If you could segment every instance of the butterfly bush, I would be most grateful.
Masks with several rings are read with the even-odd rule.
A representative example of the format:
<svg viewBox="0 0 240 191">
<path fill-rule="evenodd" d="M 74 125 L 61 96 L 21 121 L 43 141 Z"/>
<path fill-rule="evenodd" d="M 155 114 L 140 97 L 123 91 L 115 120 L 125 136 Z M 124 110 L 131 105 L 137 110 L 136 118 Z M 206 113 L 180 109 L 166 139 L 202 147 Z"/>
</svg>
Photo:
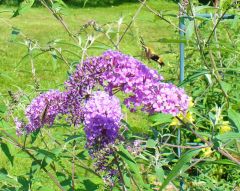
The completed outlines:
<svg viewBox="0 0 240 191">
<path fill-rule="evenodd" d="M 61 92 L 57 90 L 52 90 L 39 96 L 33 100 L 26 110 L 26 116 L 28 120 L 28 124 L 23 128 L 28 133 L 32 132 L 46 125 L 51 127 L 57 115 L 66 115 L 71 124 L 77 126 L 83 122 L 85 126 L 85 130 L 87 138 L 87 146 L 92 147 L 98 143 L 103 147 L 109 143 L 113 143 L 117 137 L 121 116 L 121 112 L 119 100 L 113 95 L 120 91 L 124 93 L 126 97 L 123 103 L 133 112 L 140 108 L 147 113 L 152 114 L 156 112 L 160 112 L 176 116 L 180 113 L 186 113 L 188 106 L 188 98 L 183 89 L 179 88 L 172 84 L 163 82 L 163 77 L 157 73 L 157 71 L 149 68 L 138 60 L 128 55 L 122 54 L 121 52 L 109 50 L 103 53 L 101 56 L 88 58 L 83 63 L 78 65 L 75 72 L 69 78 L 65 83 L 65 91 Z M 22 123 L 16 120 L 18 134 L 22 133 L 20 131 Z M 92 92 L 96 89 L 104 89 L 105 92 L 98 91 Z"/>
</svg>

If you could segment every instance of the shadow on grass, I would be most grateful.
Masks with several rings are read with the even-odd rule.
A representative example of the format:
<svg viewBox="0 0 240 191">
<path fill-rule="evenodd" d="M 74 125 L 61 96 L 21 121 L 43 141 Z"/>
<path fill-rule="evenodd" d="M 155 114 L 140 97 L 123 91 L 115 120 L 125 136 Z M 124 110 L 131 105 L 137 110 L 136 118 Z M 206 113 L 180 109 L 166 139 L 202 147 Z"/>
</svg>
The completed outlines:
<svg viewBox="0 0 240 191">
<path fill-rule="evenodd" d="M 64 0 L 64 1 L 68 6 L 77 8 L 78 7 L 104 7 L 115 6 L 125 3 L 139 3 L 139 1 L 137 0 Z"/>
</svg>

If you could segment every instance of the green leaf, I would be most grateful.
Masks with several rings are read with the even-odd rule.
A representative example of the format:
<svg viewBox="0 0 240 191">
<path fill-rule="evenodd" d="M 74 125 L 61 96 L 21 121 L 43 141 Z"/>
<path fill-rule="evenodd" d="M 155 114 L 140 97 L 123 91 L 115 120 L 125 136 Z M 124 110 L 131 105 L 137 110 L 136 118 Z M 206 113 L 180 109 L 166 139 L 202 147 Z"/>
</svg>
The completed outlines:
<svg viewBox="0 0 240 191">
<path fill-rule="evenodd" d="M 21 190 L 26 191 L 30 190 L 29 189 L 29 183 L 25 177 L 23 176 L 18 176 L 17 179 L 18 183 L 20 183 L 22 185 Z"/>
<path fill-rule="evenodd" d="M 240 133 L 232 132 L 228 132 L 226 133 L 217 135 L 216 138 L 222 141 L 224 141 L 234 139 L 240 139 Z"/>
<path fill-rule="evenodd" d="M 186 31 L 185 36 L 187 40 L 190 40 L 194 32 L 194 21 L 192 20 L 187 20 L 186 25 Z"/>
<path fill-rule="evenodd" d="M 220 164 L 225 165 L 231 165 L 235 167 L 240 168 L 240 166 L 230 160 L 226 159 L 220 159 L 222 160 L 210 161 L 206 161 L 206 163 Z"/>
<path fill-rule="evenodd" d="M 132 162 L 133 163 L 137 163 L 135 161 L 129 152 L 125 149 L 124 148 L 121 144 L 118 148 L 119 148 L 118 154 L 122 157 L 120 158 L 122 158 L 126 161 Z"/>
<path fill-rule="evenodd" d="M 123 177 L 125 185 L 127 188 L 132 190 L 132 186 L 130 177 L 126 174 L 125 173 Z"/>
<path fill-rule="evenodd" d="M 36 0 L 24 0 L 20 5 L 16 11 L 14 13 L 12 17 L 12 18 L 24 13 L 25 12 L 31 8 L 35 1 Z"/>
<path fill-rule="evenodd" d="M 232 1 L 233 0 L 221 0 L 219 6 L 221 9 L 226 9 L 231 5 Z"/>
<path fill-rule="evenodd" d="M 34 149 L 37 153 L 37 155 L 36 155 L 39 160 L 43 160 L 43 163 L 42 164 L 45 165 L 49 164 L 53 161 L 56 161 L 57 158 L 55 154 L 52 152 L 46 150 L 33 147 L 32 149 Z M 46 164 L 44 164 L 45 161 Z"/>
<path fill-rule="evenodd" d="M 8 74 L 4 73 L 0 73 L 0 77 L 2 77 L 12 81 L 14 81 Z"/>
<path fill-rule="evenodd" d="M 209 74 L 209 71 L 205 69 L 201 69 L 197 71 L 193 74 L 186 77 L 184 81 L 179 84 L 178 86 L 183 86 L 185 84 L 193 81 L 199 77 L 203 75 Z"/>
<path fill-rule="evenodd" d="M 3 152 L 8 159 L 11 163 L 12 167 L 13 166 L 13 162 L 14 158 L 10 152 L 10 151 L 7 144 L 6 144 L 2 142 L 1 144 L 1 148 Z"/>
<path fill-rule="evenodd" d="M 61 0 L 54 0 L 54 5 L 55 3 L 61 5 L 63 7 L 67 7 L 67 5 Z"/>
<path fill-rule="evenodd" d="M 58 59 L 56 51 L 54 50 L 50 52 L 52 59 L 53 69 L 54 73 L 57 69 L 57 57 Z"/>
<path fill-rule="evenodd" d="M 232 88 L 231 84 L 230 84 L 226 82 L 222 81 L 220 82 L 221 86 L 225 92 L 227 92 L 231 90 Z"/>
<path fill-rule="evenodd" d="M 22 151 L 19 152 L 13 156 L 16 158 L 29 158 L 29 155 Z"/>
<path fill-rule="evenodd" d="M 148 139 L 147 143 L 146 144 L 147 147 L 150 148 L 155 148 L 157 144 L 157 142 L 156 141 L 152 139 Z"/>
<path fill-rule="evenodd" d="M 230 122 L 231 120 L 233 124 L 237 127 L 239 133 L 240 131 L 240 113 L 239 113 L 236 111 L 232 109 L 229 109 L 228 112 L 228 116 L 230 120 Z"/>
<path fill-rule="evenodd" d="M 161 183 L 162 182 L 164 181 L 164 171 L 162 167 L 163 166 L 157 165 L 156 164 L 155 169 L 156 175 Z"/>
<path fill-rule="evenodd" d="M 83 139 L 83 135 L 72 135 L 70 136 L 64 140 L 66 143 L 76 140 L 77 140 L 81 139 L 79 140 Z"/>
<path fill-rule="evenodd" d="M 40 130 L 40 128 L 35 131 L 36 132 L 31 133 L 31 144 L 33 144 L 37 138 L 39 134 Z"/>
<path fill-rule="evenodd" d="M 0 113 L 5 113 L 7 109 L 6 105 L 4 104 L 0 104 Z"/>
<path fill-rule="evenodd" d="M 57 177 L 62 187 L 64 187 L 64 189 L 69 190 L 70 190 L 71 180 L 65 173 L 60 172 L 56 172 Z"/>
<path fill-rule="evenodd" d="M 154 122 L 156 122 L 167 123 L 172 121 L 173 116 L 169 114 L 159 113 L 154 115 L 153 115 L 149 117 L 150 120 Z"/>
<path fill-rule="evenodd" d="M 175 178 L 180 174 L 186 171 L 189 167 L 190 162 L 193 157 L 197 155 L 200 151 L 200 149 L 196 150 L 192 150 L 185 153 L 184 153 L 177 163 L 175 165 L 172 170 L 168 175 L 166 179 L 164 181 L 160 189 L 161 190 L 163 190 L 169 183 L 171 181 Z"/>
<path fill-rule="evenodd" d="M 87 191 L 88 190 L 92 190 L 90 191 L 98 190 L 99 186 L 90 180 L 89 179 L 85 179 L 84 181 L 83 179 L 83 183 Z"/>
</svg>

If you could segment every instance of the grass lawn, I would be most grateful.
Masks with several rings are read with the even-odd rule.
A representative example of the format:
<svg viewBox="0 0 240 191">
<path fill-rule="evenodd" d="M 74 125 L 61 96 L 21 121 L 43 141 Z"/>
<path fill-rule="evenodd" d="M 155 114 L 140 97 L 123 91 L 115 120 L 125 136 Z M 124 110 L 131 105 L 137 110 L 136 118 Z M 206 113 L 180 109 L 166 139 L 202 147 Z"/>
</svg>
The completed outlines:
<svg viewBox="0 0 240 191">
<path fill-rule="evenodd" d="M 17 8 L 0 6 L 0 92 L 1 102 L 9 103 L 10 98 L 7 91 L 15 92 L 22 89 L 31 99 L 37 94 L 34 90 L 34 84 L 31 71 L 31 62 L 29 57 L 24 57 L 27 53 L 27 49 L 19 34 L 17 37 L 12 35 L 12 30 L 14 26 L 30 39 L 37 40 L 39 44 L 43 47 L 48 43 L 56 39 L 61 39 L 62 44 L 57 45 L 62 51 L 66 58 L 71 62 L 78 62 L 82 52 L 65 43 L 71 43 L 71 39 L 58 21 L 44 8 L 34 8 L 22 15 L 15 18 L 11 18 L 12 12 L 3 12 L 6 10 L 13 10 Z M 120 51 L 134 56 L 143 59 L 141 55 L 141 46 L 139 42 L 139 36 L 143 36 L 147 44 L 150 44 L 159 53 L 163 56 L 166 66 L 161 68 L 154 63 L 148 63 L 145 59 L 144 62 L 150 66 L 156 68 L 168 80 L 177 80 L 179 76 L 175 75 L 178 70 L 178 44 L 171 45 L 157 42 L 160 39 L 177 37 L 176 31 L 170 26 L 156 17 L 144 7 L 141 12 L 124 38 L 120 45 Z M 124 24 L 123 24 L 120 32 L 120 36 L 140 5 L 136 3 L 126 4 L 112 7 L 90 8 L 75 8 L 69 7 L 64 10 L 64 18 L 71 31 L 76 32 L 86 23 L 90 20 L 94 20 L 101 25 L 109 23 L 113 31 L 116 30 L 117 22 L 122 15 Z M 67 72 L 69 68 L 65 63 L 60 60 L 55 61 L 50 54 L 45 54 L 33 59 L 36 70 L 36 76 L 39 81 L 40 90 L 59 89 L 63 89 L 63 83 L 68 77 Z M 134 115 L 128 112 L 125 119 L 139 132 L 147 131 L 149 123 L 147 117 L 141 113 Z M 0 167 L 8 168 L 13 175 L 25 174 L 29 164 L 28 160 L 20 157 L 13 162 L 16 164 L 20 164 L 24 161 L 26 165 L 22 165 L 12 168 L 1 152 L 0 154 L 1 158 L 0 163 Z M 153 0 L 148 3 L 158 10 L 170 10 L 163 13 L 172 13 L 177 14 L 178 6 L 171 1 L 158 0 Z M 105 50 L 93 48 L 89 50 L 88 55 L 99 55 Z M 103 43 L 111 45 L 107 39 L 101 35 L 95 45 L 99 46 Z M 38 177 L 43 183 L 46 179 L 41 172 Z M 115 32 L 109 35 L 116 41 Z M 86 37 L 83 34 L 82 38 L 83 42 Z M 15 131 L 13 126 L 11 133 Z M 74 52 L 77 56 L 69 53 Z M 177 23 L 177 19 L 172 21 Z"/>
</svg>

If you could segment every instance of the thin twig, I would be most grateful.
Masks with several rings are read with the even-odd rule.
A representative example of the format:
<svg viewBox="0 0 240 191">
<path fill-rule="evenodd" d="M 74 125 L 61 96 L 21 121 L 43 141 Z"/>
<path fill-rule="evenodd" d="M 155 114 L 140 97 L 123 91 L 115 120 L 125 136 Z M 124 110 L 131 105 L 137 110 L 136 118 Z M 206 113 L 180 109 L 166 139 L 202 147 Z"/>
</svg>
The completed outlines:
<svg viewBox="0 0 240 191">
<path fill-rule="evenodd" d="M 144 6 L 151 12 L 157 16 L 162 20 L 166 22 L 170 25 L 174 27 L 176 29 L 181 31 L 185 33 L 185 31 L 181 29 L 169 20 L 165 18 L 155 10 L 145 3 Z M 138 1 L 141 2 L 142 4 L 144 3 L 140 0 Z"/>
<path fill-rule="evenodd" d="M 125 35 L 131 26 L 132 24 L 135 20 L 138 15 L 145 4 L 146 2 L 146 0 L 143 1 L 142 3 L 140 0 L 141 4 L 136 12 L 132 18 L 130 22 L 127 26 L 125 30 L 121 36 L 117 44 L 116 43 L 117 49 L 119 45 Z"/>
<path fill-rule="evenodd" d="M 225 99 L 226 97 L 227 104 L 227 108 L 229 108 L 229 97 L 227 93 L 222 86 L 222 84 L 221 79 L 220 79 L 218 70 L 216 66 L 214 58 L 211 50 L 209 50 L 210 59 L 211 61 L 213 71 L 212 69 L 212 75 L 214 76 L 218 83 L 220 87 L 222 92 L 223 92 Z M 213 72 L 216 71 L 218 72 Z"/>
<path fill-rule="evenodd" d="M 78 42 L 78 41 L 77 39 L 69 29 L 67 25 L 61 16 L 58 14 L 49 6 L 48 5 L 45 1 L 46 0 L 40 0 L 40 2 L 43 6 L 47 8 L 49 12 L 51 12 L 56 19 L 60 22 L 71 38 L 76 42 Z"/>
<path fill-rule="evenodd" d="M 217 22 L 214 27 L 209 36 L 206 42 L 206 45 L 209 45 L 209 43 L 211 39 L 211 38 L 218 26 L 220 22 L 223 18 L 224 16 L 227 12 L 232 6 L 234 4 L 230 4 L 227 8 L 219 18 L 217 21 Z"/>
</svg>

